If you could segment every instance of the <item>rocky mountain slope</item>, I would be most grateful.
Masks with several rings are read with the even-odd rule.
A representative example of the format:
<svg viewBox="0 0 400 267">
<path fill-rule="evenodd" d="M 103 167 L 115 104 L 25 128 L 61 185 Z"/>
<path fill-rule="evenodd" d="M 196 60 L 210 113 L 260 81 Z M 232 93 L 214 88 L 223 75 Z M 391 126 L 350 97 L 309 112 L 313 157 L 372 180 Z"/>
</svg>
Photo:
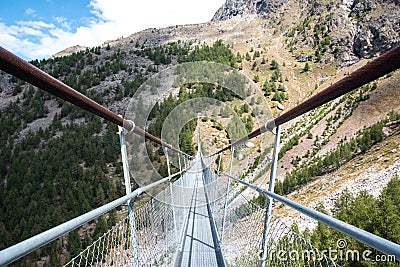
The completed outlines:
<svg viewBox="0 0 400 267">
<path fill-rule="evenodd" d="M 285 36 L 289 37 L 285 42 L 295 56 L 304 60 L 322 60 L 328 63 L 336 63 L 342 66 L 347 66 L 356 62 L 361 58 L 370 58 L 379 54 L 400 43 L 399 33 L 400 29 L 400 14 L 399 1 L 373 0 L 313 1 L 291 1 L 275 0 L 271 1 L 255 0 L 229 0 L 217 11 L 212 21 L 224 21 L 236 17 L 255 16 L 265 20 L 269 28 L 277 28 L 283 31 Z M 327 56 L 327 52 L 332 55 Z"/>
</svg>

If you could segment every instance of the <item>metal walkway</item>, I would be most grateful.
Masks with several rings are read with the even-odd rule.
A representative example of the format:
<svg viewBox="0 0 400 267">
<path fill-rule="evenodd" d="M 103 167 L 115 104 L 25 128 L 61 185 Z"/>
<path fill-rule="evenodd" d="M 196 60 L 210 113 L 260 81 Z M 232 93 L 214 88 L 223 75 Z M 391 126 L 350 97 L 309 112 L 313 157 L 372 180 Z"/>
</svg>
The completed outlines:
<svg viewBox="0 0 400 267">
<path fill-rule="evenodd" d="M 179 246 L 179 250 L 175 265 L 176 267 L 181 266 L 225 266 L 221 251 L 217 232 L 210 207 L 209 199 L 205 188 L 204 169 L 205 166 L 200 153 L 196 156 L 196 162 L 192 168 L 187 173 L 184 178 L 193 181 L 193 189 L 188 214 L 186 218 L 182 234 L 181 242 Z"/>
</svg>

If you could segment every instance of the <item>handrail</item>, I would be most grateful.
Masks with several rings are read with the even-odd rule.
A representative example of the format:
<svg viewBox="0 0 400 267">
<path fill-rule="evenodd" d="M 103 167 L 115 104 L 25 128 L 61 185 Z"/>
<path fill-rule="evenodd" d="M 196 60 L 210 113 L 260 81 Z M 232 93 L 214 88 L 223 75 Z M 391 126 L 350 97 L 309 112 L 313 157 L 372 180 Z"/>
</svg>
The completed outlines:
<svg viewBox="0 0 400 267">
<path fill-rule="evenodd" d="M 174 177 L 186 171 L 188 169 L 181 171 L 150 184 L 137 189 L 131 193 L 98 208 L 61 224 L 37 235 L 23 241 L 12 246 L 0 251 L 0 266 L 7 265 L 43 246 L 75 229 L 105 213 L 119 206 L 124 204 L 129 200 L 134 198 L 156 186 L 170 180 Z"/>
<path fill-rule="evenodd" d="M 292 109 L 269 121 L 263 126 L 255 130 L 249 134 L 232 143 L 211 155 L 212 156 L 216 155 L 229 149 L 245 142 L 269 130 L 271 131 L 275 126 L 280 125 L 293 119 L 315 108 L 320 106 L 357 88 L 400 68 L 400 45 L 398 45 L 362 67 L 348 75 L 332 85 L 306 100 Z"/>
<path fill-rule="evenodd" d="M 317 220 L 322 223 L 339 231 L 340 232 L 357 240 L 388 255 L 394 255 L 399 262 L 400 258 L 400 245 L 385 239 L 337 219 L 312 209 L 295 202 L 277 194 L 264 189 L 241 180 L 234 177 L 226 173 L 220 172 L 220 173 L 229 178 L 254 190 L 258 192 L 276 200 L 292 208 L 307 216 Z"/>
<path fill-rule="evenodd" d="M 31 64 L 20 58 L 14 54 L 0 46 L 0 69 L 33 85 L 48 92 L 92 113 L 105 119 L 110 122 L 125 128 L 126 130 L 131 131 L 156 143 L 169 148 L 174 151 L 189 156 L 185 153 L 149 133 L 135 125 L 132 121 L 126 120 L 84 95 Z"/>
</svg>

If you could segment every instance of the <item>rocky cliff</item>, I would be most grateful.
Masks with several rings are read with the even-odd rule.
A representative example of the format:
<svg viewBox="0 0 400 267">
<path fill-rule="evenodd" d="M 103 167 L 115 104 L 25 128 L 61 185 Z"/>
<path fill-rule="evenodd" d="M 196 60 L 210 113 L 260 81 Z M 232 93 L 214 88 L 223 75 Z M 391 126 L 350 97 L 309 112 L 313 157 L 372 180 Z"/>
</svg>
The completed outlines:
<svg viewBox="0 0 400 267">
<path fill-rule="evenodd" d="M 257 15 L 263 18 L 269 17 L 269 14 L 276 12 L 278 8 L 287 2 L 286 0 L 273 0 L 269 1 L 257 0 L 227 0 L 225 4 L 220 8 L 218 10 L 213 17 L 212 21 L 217 21 L 230 19 L 236 16 Z"/>
<path fill-rule="evenodd" d="M 312 0 L 295 2 L 284 0 L 228 0 L 215 14 L 212 21 L 223 21 L 238 17 L 255 16 L 264 20 L 267 26 L 276 29 L 287 37 L 286 42 L 287 47 L 299 61 L 313 60 L 318 62 L 331 63 L 336 63 L 341 67 L 350 65 L 356 62 L 361 58 L 369 58 L 377 55 L 395 46 L 400 44 L 400 4 L 398 0 Z"/>
</svg>

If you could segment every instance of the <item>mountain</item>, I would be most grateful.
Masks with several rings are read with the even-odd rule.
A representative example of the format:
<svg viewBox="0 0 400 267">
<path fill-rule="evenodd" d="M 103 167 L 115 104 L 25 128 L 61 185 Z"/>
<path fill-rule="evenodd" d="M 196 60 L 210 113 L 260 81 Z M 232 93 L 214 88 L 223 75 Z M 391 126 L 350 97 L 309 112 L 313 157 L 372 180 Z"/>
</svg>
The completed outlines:
<svg viewBox="0 0 400 267">
<path fill-rule="evenodd" d="M 332 1 L 293 1 L 275 0 L 271 1 L 255 0 L 227 0 L 225 4 L 217 11 L 212 20 L 220 21 L 238 17 L 255 16 L 265 20 L 269 27 L 281 29 L 287 38 L 285 43 L 296 58 L 303 60 L 315 60 L 330 63 L 336 63 L 340 66 L 347 66 L 356 62 L 361 58 L 370 58 L 378 55 L 392 47 L 400 44 L 400 4 L 398 0 L 354 0 Z M 328 53 L 333 56 L 323 56 Z M 293 25 L 287 28 L 288 23 Z"/>
<path fill-rule="evenodd" d="M 64 50 L 49 59 L 31 61 L 34 65 L 119 114 L 123 114 L 130 99 L 144 81 L 158 72 L 185 62 L 200 60 L 214 61 L 231 66 L 254 81 L 262 98 L 253 98 L 247 104 L 240 101 L 219 86 L 202 86 L 198 84 L 189 84 L 173 90 L 173 94 L 161 96 L 159 106 L 152 112 L 147 125 L 150 132 L 159 136 L 162 124 L 169 112 L 183 101 L 199 96 L 216 98 L 237 111 L 247 131 L 265 123 L 254 119 L 264 105 L 268 105 L 274 116 L 294 106 L 360 67 L 379 54 L 399 44 L 400 1 L 363 0 L 325 1 L 301 1 L 277 0 L 267 1 L 227 0 L 209 23 L 177 26 L 159 29 L 149 29 L 90 48 L 76 47 Z M 116 127 L 3 72 L 0 72 L 0 249 L 15 243 L 112 200 L 124 194 L 122 168 Z M 302 201 L 299 195 L 308 188 L 316 193 L 308 196 L 313 206 L 320 198 L 324 203 L 336 197 L 343 186 L 378 191 L 375 181 L 379 181 L 379 187 L 384 187 L 389 178 L 400 174 L 396 147 L 385 144 L 398 141 L 400 85 L 400 71 L 395 71 L 283 126 L 277 190 L 294 195 Z M 112 225 L 125 209 L 112 213 L 35 253 L 16 264 L 22 266 L 39 264 L 60 265 Z M 270 143 L 255 139 L 255 147 L 238 154 L 233 173 L 239 177 L 247 169 L 243 177 L 257 184 L 266 185 Z M 202 133 L 211 133 L 218 139 L 205 141 L 204 148 L 225 145 L 227 131 L 214 123 L 205 120 Z M 162 176 L 167 173 L 165 157 L 161 148 L 150 144 L 145 148 Z M 195 151 L 192 141 L 195 124 L 192 120 L 182 131 L 182 147 L 189 153 Z M 297 174 L 309 172 L 314 163 L 318 168 L 304 180 L 298 179 Z M 352 142 L 358 144 L 346 148 L 347 156 L 340 152 L 341 145 Z M 229 167 L 229 155 L 223 155 L 222 165 L 225 170 Z M 332 181 L 338 186 L 331 189 L 325 185 Z M 363 180 L 364 172 L 374 173 Z M 247 190 L 243 194 L 253 197 Z M 356 177 L 351 172 L 358 169 Z M 371 162 L 374 168 L 367 169 Z"/>
<path fill-rule="evenodd" d="M 61 57 L 69 55 L 73 53 L 78 53 L 78 52 L 86 49 L 86 47 L 78 45 L 77 45 L 65 49 L 57 53 L 52 56 L 53 58 L 57 57 Z"/>
<path fill-rule="evenodd" d="M 213 17 L 211 21 L 216 21 L 227 20 L 237 16 L 244 17 L 244 16 L 255 15 L 261 18 L 266 19 L 272 17 L 271 14 L 275 15 L 281 6 L 285 5 L 290 1 L 284 0 L 274 0 L 270 1 L 256 0 L 227 0 L 224 5 L 219 8 Z"/>
</svg>

